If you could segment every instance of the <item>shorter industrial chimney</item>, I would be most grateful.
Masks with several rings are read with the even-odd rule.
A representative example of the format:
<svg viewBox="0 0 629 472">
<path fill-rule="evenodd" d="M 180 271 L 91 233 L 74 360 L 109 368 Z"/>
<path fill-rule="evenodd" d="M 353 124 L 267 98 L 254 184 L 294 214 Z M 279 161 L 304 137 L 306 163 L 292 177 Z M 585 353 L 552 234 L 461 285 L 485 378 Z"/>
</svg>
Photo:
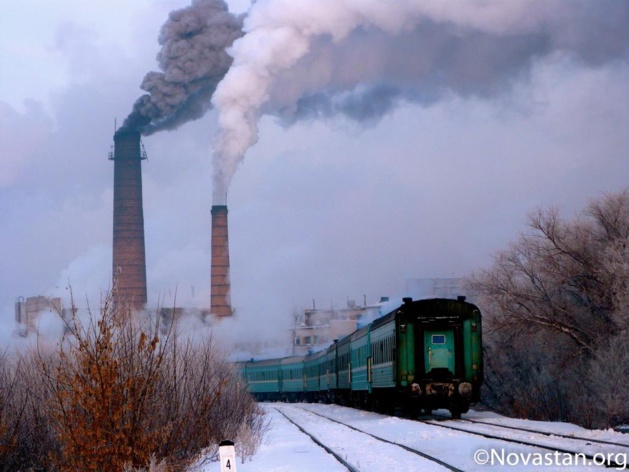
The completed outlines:
<svg viewBox="0 0 629 472">
<path fill-rule="evenodd" d="M 136 310 L 140 310 L 144 308 L 147 302 L 147 291 L 142 186 L 141 163 L 146 157 L 141 146 L 140 135 L 137 131 L 124 130 L 120 129 L 114 134 L 114 149 L 109 158 L 114 161 L 113 236 L 113 306 L 129 306 Z"/>
<path fill-rule="evenodd" d="M 230 268 L 229 253 L 227 216 L 228 214 L 227 206 L 223 205 L 214 205 L 211 210 L 212 220 L 211 245 L 211 313 L 220 317 L 229 316 L 233 315 L 230 298 L 230 285 L 229 272 Z"/>
</svg>

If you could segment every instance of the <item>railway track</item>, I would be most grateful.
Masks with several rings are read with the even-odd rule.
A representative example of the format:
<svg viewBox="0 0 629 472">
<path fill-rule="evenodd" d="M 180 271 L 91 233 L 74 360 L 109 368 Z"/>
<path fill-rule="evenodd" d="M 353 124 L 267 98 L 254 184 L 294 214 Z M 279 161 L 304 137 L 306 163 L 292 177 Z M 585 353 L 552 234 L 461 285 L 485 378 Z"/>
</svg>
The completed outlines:
<svg viewBox="0 0 629 472">
<path fill-rule="evenodd" d="M 503 425 L 498 425 L 483 421 L 464 419 L 457 420 L 441 419 L 439 420 L 419 420 L 425 424 L 480 436 L 484 438 L 504 441 L 511 443 L 539 448 L 554 452 L 572 455 L 582 454 L 586 460 L 608 467 L 624 470 L 627 465 L 621 461 L 617 461 L 619 456 L 625 458 L 629 455 L 629 445 L 621 443 L 577 437 L 529 429 Z M 562 446 L 545 443 L 543 438 L 552 437 L 562 438 Z M 507 436 L 503 434 L 506 429 L 510 435 L 521 433 L 519 437 Z M 472 424 L 474 427 L 465 427 L 464 424 Z"/>
<path fill-rule="evenodd" d="M 629 454 L 629 443 L 624 443 L 622 438 L 616 441 L 574 436 L 529 428 L 520 428 L 516 425 L 496 425 L 488 421 L 471 419 L 457 420 L 442 417 L 440 421 L 413 421 L 366 412 L 357 416 L 354 409 L 330 405 L 306 404 L 302 403 L 282 407 L 289 415 L 300 414 L 324 419 L 325 429 L 335 424 L 352 432 L 365 435 L 379 443 L 371 448 L 378 450 L 384 445 L 395 446 L 422 458 L 424 464 L 428 461 L 444 470 L 484 471 L 488 464 L 501 465 L 498 455 L 510 458 L 528 470 L 527 463 L 532 467 L 536 465 L 553 466 L 547 470 L 564 470 L 566 465 L 575 465 L 581 470 L 600 470 L 600 465 L 626 471 Z M 418 468 L 400 467 L 398 463 L 393 469 L 380 468 L 376 470 L 427 470 L 425 466 Z M 492 461 L 481 462 L 477 452 L 493 457 Z M 380 456 L 396 455 L 393 450 L 383 451 Z M 417 424 L 417 429 L 409 430 L 408 424 Z M 399 430 L 392 426 L 400 421 Z M 532 463 L 535 457 L 539 464 Z M 327 437 L 327 430 L 322 435 Z"/>
<path fill-rule="evenodd" d="M 438 471 L 448 470 L 458 472 L 463 472 L 463 470 L 436 457 L 409 446 L 381 437 L 338 420 L 295 405 L 279 407 L 274 407 L 278 412 L 321 447 L 331 454 L 351 472 L 368 471 L 372 469 L 372 465 L 367 457 L 347 457 L 343 449 L 343 442 L 338 442 L 335 438 L 339 437 L 346 441 L 366 441 L 370 444 L 364 449 L 377 451 L 376 457 L 381 467 L 383 461 L 391 461 L 390 470 L 427 471 L 433 470 Z M 327 420 L 322 424 L 321 419 Z"/>
<path fill-rule="evenodd" d="M 351 472 L 358 472 L 358 469 L 355 468 L 344 459 L 341 455 L 337 453 L 329 447 L 324 444 L 313 435 L 307 431 L 300 425 L 291 418 L 284 412 L 276 408 L 275 410 L 287 419 L 291 423 L 299 429 L 302 433 L 306 435 L 318 445 L 324 449 Z"/>
<path fill-rule="evenodd" d="M 562 434 L 554 432 L 544 431 L 529 428 L 525 428 L 489 422 L 464 418 L 459 420 L 452 420 L 457 422 L 484 425 L 497 428 L 502 428 L 508 430 L 512 430 L 530 433 L 534 433 L 551 437 L 583 441 L 589 443 L 616 446 L 629 449 L 629 441 L 625 443 L 603 440 L 591 438 L 581 437 L 577 435 Z"/>
</svg>

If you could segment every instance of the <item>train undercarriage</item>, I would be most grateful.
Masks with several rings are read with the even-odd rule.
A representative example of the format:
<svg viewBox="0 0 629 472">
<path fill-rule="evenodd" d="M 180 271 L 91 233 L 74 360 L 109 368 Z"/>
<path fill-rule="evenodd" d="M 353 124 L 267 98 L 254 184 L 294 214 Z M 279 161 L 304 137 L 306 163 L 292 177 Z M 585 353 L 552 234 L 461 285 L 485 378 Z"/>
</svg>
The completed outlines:
<svg viewBox="0 0 629 472">
<path fill-rule="evenodd" d="M 472 385 L 466 382 L 455 381 L 449 382 L 438 382 L 414 383 L 407 387 L 374 389 L 370 392 L 366 391 L 354 391 L 347 389 L 338 389 L 316 392 L 292 392 L 255 394 L 256 398 L 260 401 L 302 402 L 336 404 L 400 417 L 415 418 L 422 414 L 429 415 L 433 410 L 446 409 L 450 412 L 453 418 L 458 419 L 469 410 L 472 390 Z"/>
</svg>

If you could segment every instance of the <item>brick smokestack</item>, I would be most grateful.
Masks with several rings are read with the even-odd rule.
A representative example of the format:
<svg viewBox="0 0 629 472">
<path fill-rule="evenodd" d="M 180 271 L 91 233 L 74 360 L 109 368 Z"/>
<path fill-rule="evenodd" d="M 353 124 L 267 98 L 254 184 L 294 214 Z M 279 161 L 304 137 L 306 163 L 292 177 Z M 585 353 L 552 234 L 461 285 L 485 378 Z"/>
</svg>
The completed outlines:
<svg viewBox="0 0 629 472">
<path fill-rule="evenodd" d="M 212 218 L 211 247 L 211 313 L 220 316 L 230 316 L 233 314 L 231 306 L 230 295 L 230 285 L 229 272 L 230 266 L 229 257 L 228 230 L 227 217 L 228 213 L 227 206 L 223 205 L 214 205 L 211 210 Z"/>
<path fill-rule="evenodd" d="M 140 135 L 137 131 L 119 130 L 114 135 L 114 152 L 110 157 L 114 162 L 113 242 L 113 277 L 114 283 L 113 300 L 114 306 L 122 306 L 127 305 L 136 310 L 143 309 L 147 301 L 147 293 L 145 247 L 142 193 L 141 161 L 146 158 L 142 150 L 140 142 Z"/>
</svg>

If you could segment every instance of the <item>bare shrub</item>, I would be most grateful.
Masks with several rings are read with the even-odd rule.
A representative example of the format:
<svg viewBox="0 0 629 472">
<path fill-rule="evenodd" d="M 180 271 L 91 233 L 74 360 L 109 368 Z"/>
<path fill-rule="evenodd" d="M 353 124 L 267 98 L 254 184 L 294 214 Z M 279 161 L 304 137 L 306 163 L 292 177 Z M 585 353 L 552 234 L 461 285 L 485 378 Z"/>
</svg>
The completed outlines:
<svg viewBox="0 0 629 472">
<path fill-rule="evenodd" d="M 185 459 L 188 463 L 199 459 L 201 455 L 206 456 L 208 460 L 215 460 L 218 456 L 218 445 L 221 440 L 228 438 L 240 444 L 244 442 L 246 448 L 255 450 L 255 440 L 248 437 L 240 438 L 239 433 L 244 425 L 249 425 L 252 434 L 261 438 L 265 430 L 264 414 L 252 397 L 232 365 L 224 361 L 223 354 L 213 346 L 210 339 L 195 343 L 189 339 L 181 340 L 179 336 L 173 336 L 166 359 L 165 370 L 171 373 L 161 378 L 156 389 L 163 398 L 161 414 L 172 419 L 173 428 L 165 445 L 165 449 L 177 450 L 178 456 Z"/>
<path fill-rule="evenodd" d="M 235 437 L 237 448 L 237 452 L 241 457 L 242 464 L 254 455 L 261 444 L 265 433 L 267 432 L 270 426 L 269 422 L 265 419 L 264 415 L 258 414 L 248 414 L 243 422 L 242 420 Z M 257 409 L 257 403 L 249 407 Z"/>
<path fill-rule="evenodd" d="M 588 373 L 588 378 L 596 411 L 604 419 L 606 424 L 629 424 L 629 344 L 626 339 L 619 337 L 613 337 L 605 348 L 600 348 L 590 362 Z"/>
<path fill-rule="evenodd" d="M 219 442 L 226 437 L 236 438 L 243 422 L 252 426 L 252 434 L 262 433 L 262 413 L 248 393 L 233 368 L 212 345 L 211 340 L 196 344 L 172 331 L 160 335 L 159 321 L 146 315 L 137 315 L 122 307 L 112 307 L 110 298 L 105 304 L 101 317 L 97 318 L 90 313 L 89 321 L 82 322 L 75 316 L 68 322 L 66 336 L 59 345 L 56 355 L 51 357 L 39 351 L 36 363 L 43 392 L 40 408 L 44 411 L 56 446 L 48 450 L 49 470 L 129 470 L 147 468 L 153 470 L 184 471 L 206 451 L 212 454 Z"/>
<path fill-rule="evenodd" d="M 128 465 L 123 469 L 123 472 L 170 472 L 170 468 L 167 463 L 163 460 L 159 462 L 153 456 L 145 469 L 144 467 L 136 468 L 132 467 Z"/>
<path fill-rule="evenodd" d="M 15 374 L 15 369 L 8 363 L 6 352 L 0 356 L 0 466 L 1 470 L 9 470 L 10 467 L 18 467 L 16 450 L 19 445 L 19 433 L 23 417 L 23 411 L 26 407 L 24 399 L 17 400 L 15 397 L 21 394 L 18 383 L 18 378 Z"/>
<path fill-rule="evenodd" d="M 543 331 L 512 333 L 487 331 L 485 337 L 485 382 L 482 395 L 485 403 L 500 411 L 519 417 L 539 420 L 576 422 L 588 426 L 592 425 L 591 407 L 586 398 L 588 393 L 587 386 L 582 382 L 584 366 L 576 365 L 573 358 L 564 355 L 571 350 L 565 348 L 569 341 Z"/>
<path fill-rule="evenodd" d="M 55 433 L 61 447 L 53 462 L 60 470 L 122 470 L 125 464 L 142 465 L 148 463 L 154 448 L 162 442 L 168 425 L 156 425 L 151 414 L 153 386 L 159 375 L 162 356 L 156 331 L 149 325 L 148 331 L 138 327 L 124 311 L 114 311 L 109 301 L 105 305 L 101 319 L 90 318 L 86 327 L 75 316 L 68 321 L 66 337 L 60 345 L 57 358 L 52 362 L 40 357 L 40 367 L 47 392 L 46 404 Z"/>
<path fill-rule="evenodd" d="M 5 352 L 0 361 L 0 471 L 38 470 L 47 469 L 49 453 L 58 450 L 58 444 L 51 429 L 48 413 L 42 406 L 42 400 L 45 396 L 42 387 L 40 373 L 32 353 L 13 353 L 9 354 Z"/>
</svg>

